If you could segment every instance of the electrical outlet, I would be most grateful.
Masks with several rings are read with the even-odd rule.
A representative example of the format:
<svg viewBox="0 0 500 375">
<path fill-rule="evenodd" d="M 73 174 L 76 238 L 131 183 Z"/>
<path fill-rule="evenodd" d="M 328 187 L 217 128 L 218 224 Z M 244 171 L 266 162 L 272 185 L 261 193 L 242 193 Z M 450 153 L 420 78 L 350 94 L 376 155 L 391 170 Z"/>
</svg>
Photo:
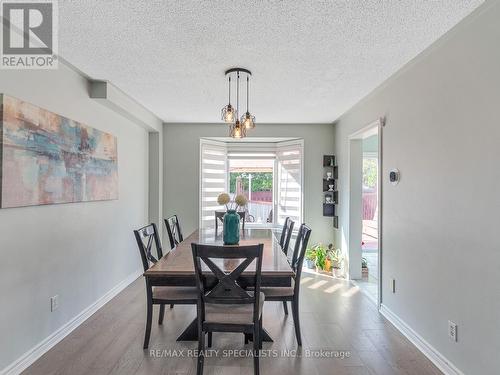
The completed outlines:
<svg viewBox="0 0 500 375">
<path fill-rule="evenodd" d="M 59 304 L 58 295 L 56 295 L 50 298 L 51 313 L 58 309 Z"/>
<path fill-rule="evenodd" d="M 448 321 L 448 335 L 451 341 L 457 342 L 458 341 L 457 330 L 457 324 L 452 321 Z"/>
<path fill-rule="evenodd" d="M 393 278 L 391 278 L 391 283 L 390 285 L 392 293 L 396 293 L 396 280 Z"/>
</svg>

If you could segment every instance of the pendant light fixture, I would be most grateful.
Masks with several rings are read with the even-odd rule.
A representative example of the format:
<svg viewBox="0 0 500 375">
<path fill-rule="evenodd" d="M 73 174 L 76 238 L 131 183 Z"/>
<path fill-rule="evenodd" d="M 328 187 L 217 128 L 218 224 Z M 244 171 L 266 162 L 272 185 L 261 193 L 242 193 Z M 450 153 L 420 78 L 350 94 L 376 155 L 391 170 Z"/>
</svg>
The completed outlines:
<svg viewBox="0 0 500 375">
<path fill-rule="evenodd" d="M 241 72 L 237 71 L 237 94 L 236 115 L 236 121 L 235 123 L 230 125 L 230 136 L 234 138 L 244 138 L 246 135 L 246 130 L 244 126 L 240 123 L 239 116 L 239 89 L 240 77 L 240 73 Z"/>
<path fill-rule="evenodd" d="M 224 106 L 221 112 L 222 112 L 222 120 L 226 122 L 227 123 L 233 123 L 235 118 L 235 111 L 231 104 L 231 78 L 230 74 L 228 78 L 228 82 L 229 100 L 228 105 Z"/>
<path fill-rule="evenodd" d="M 251 115 L 249 111 L 249 77 L 247 74 L 246 87 L 246 98 L 247 108 L 246 112 L 241 118 L 241 122 L 245 129 L 254 129 L 255 127 L 255 116 Z"/>
<path fill-rule="evenodd" d="M 234 138 L 244 138 L 246 135 L 246 130 L 255 128 L 255 117 L 249 111 L 249 80 L 252 73 L 248 69 L 240 68 L 233 68 L 226 71 L 225 74 L 228 78 L 229 104 L 222 109 L 222 120 L 229 124 L 229 128 L 230 136 Z M 239 114 L 239 98 L 240 78 L 241 74 L 246 74 L 246 92 L 247 110 L 245 114 L 240 117 Z M 237 97 L 236 108 L 231 105 L 231 75 L 236 73 L 236 93 Z"/>
</svg>

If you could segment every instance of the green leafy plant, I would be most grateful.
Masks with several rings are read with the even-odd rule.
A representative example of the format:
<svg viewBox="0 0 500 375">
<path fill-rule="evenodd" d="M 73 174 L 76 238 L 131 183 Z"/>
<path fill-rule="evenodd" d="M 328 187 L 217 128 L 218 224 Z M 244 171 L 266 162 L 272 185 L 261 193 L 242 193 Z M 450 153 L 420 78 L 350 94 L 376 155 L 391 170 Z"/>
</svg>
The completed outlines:
<svg viewBox="0 0 500 375">
<path fill-rule="evenodd" d="M 305 255 L 305 259 L 308 260 L 315 261 L 316 257 L 316 250 L 313 248 L 307 248 L 306 251 Z"/>
<path fill-rule="evenodd" d="M 326 262 L 327 258 L 327 248 L 321 244 L 318 244 L 313 248 L 316 253 L 315 263 L 318 268 L 321 269 L 325 269 Z"/>
<path fill-rule="evenodd" d="M 252 172 L 252 192 L 267 191 L 272 191 L 273 185 L 273 172 Z M 241 181 L 244 191 L 248 191 L 249 177 L 249 173 L 245 172 L 230 172 L 230 180 L 229 184 L 231 193 L 236 193 L 236 181 L 238 177 L 241 177 Z"/>
<path fill-rule="evenodd" d="M 362 257 L 362 268 L 366 268 L 367 270 L 368 266 L 368 263 L 366 258 L 364 257 Z"/>
</svg>

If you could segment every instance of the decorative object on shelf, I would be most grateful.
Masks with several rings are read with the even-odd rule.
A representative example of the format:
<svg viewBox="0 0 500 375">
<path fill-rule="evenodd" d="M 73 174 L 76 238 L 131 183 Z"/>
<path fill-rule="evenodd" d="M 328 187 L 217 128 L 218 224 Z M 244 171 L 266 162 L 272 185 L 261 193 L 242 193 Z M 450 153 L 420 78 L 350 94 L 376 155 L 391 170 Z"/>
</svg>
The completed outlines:
<svg viewBox="0 0 500 375">
<path fill-rule="evenodd" d="M 118 199 L 117 141 L 116 137 L 10 96 L 0 94 L 0 208 L 6 208 L 28 206 Z"/>
<path fill-rule="evenodd" d="M 247 129 L 255 129 L 255 116 L 250 113 L 249 108 L 249 81 L 252 74 L 250 70 L 243 68 L 236 67 L 230 69 L 225 72 L 225 75 L 228 76 L 228 83 L 229 101 L 228 105 L 224 106 L 221 112 L 223 121 L 229 124 L 229 132 L 231 137 L 236 138 L 245 138 Z M 239 102 L 240 80 L 240 74 L 246 74 L 246 95 L 247 111 L 239 118 Z M 231 75 L 236 72 L 236 94 L 237 98 L 236 103 L 236 108 L 231 105 Z"/>
<path fill-rule="evenodd" d="M 336 181 L 338 178 L 338 168 L 335 164 L 335 160 L 336 160 L 334 155 L 323 155 L 323 165 L 325 172 L 323 179 L 323 190 L 324 194 L 323 211 L 323 216 L 333 217 L 333 223 L 335 228 L 338 228 L 338 218 L 336 215 L 336 206 L 338 202 L 339 195 L 336 189 L 337 184 Z"/>
<path fill-rule="evenodd" d="M 225 245 L 236 245 L 239 243 L 240 235 L 240 216 L 237 212 L 237 208 L 246 206 L 247 202 L 247 198 L 243 195 L 237 195 L 232 202 L 229 194 L 225 193 L 220 193 L 217 199 L 218 204 L 226 206 L 227 211 L 223 219 L 223 241 Z"/>
</svg>

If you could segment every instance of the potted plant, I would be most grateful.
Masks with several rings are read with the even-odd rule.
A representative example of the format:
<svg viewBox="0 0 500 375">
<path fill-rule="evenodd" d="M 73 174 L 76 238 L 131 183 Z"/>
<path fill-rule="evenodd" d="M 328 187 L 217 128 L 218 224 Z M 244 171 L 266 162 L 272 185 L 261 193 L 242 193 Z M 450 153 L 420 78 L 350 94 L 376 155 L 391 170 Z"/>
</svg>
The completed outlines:
<svg viewBox="0 0 500 375">
<path fill-rule="evenodd" d="M 315 263 L 317 272 L 320 272 L 326 270 L 329 265 L 329 261 L 327 258 L 327 249 L 321 244 L 319 244 L 314 247 L 314 249 L 316 253 Z"/>
<path fill-rule="evenodd" d="M 368 274 L 369 272 L 367 260 L 365 257 L 362 257 L 362 277 L 364 278 L 368 278 Z"/>
<path fill-rule="evenodd" d="M 307 268 L 312 269 L 314 268 L 315 264 L 316 256 L 316 252 L 314 248 L 307 248 L 305 255 L 306 265 Z"/>
<path fill-rule="evenodd" d="M 239 235 L 240 217 L 237 213 L 238 207 L 244 207 L 247 203 L 247 198 L 243 195 L 237 195 L 232 202 L 228 193 L 222 193 L 217 197 L 217 201 L 219 205 L 225 205 L 227 210 L 224 216 L 223 220 L 224 224 L 223 231 L 223 240 L 225 245 L 237 245 L 239 242 Z"/>
<path fill-rule="evenodd" d="M 333 248 L 333 244 L 330 244 L 328 248 L 327 257 L 330 261 L 332 266 L 332 274 L 333 276 L 338 278 L 343 276 L 343 259 L 342 251 L 339 249 L 335 249 Z"/>
</svg>

